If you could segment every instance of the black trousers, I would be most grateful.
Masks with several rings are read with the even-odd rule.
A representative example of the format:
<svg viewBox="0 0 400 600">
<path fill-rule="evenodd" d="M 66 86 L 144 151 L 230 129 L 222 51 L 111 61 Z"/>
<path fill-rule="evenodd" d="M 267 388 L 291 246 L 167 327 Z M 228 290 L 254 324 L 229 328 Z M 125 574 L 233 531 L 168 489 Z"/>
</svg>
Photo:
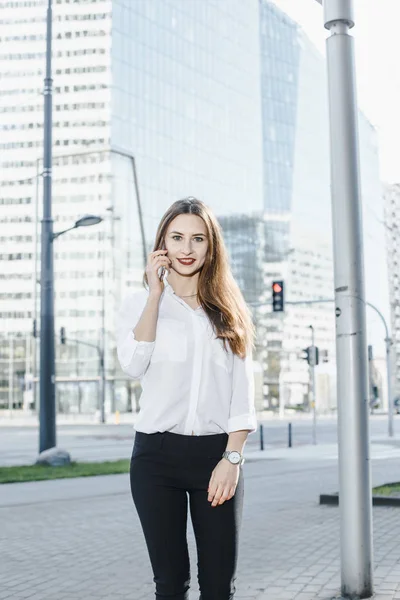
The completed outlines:
<svg viewBox="0 0 400 600">
<path fill-rule="evenodd" d="M 229 438 L 227 433 L 198 436 L 181 435 L 169 432 L 146 433 L 136 432 L 131 462 L 130 475 L 132 496 L 142 527 L 154 576 L 153 580 L 156 587 L 155 596 L 156 600 L 188 600 L 191 576 L 187 540 L 188 497 L 197 550 L 198 581 L 200 590 L 200 600 L 230 600 L 234 598 L 239 536 L 242 516 L 244 488 L 242 466 L 237 467 L 240 471 L 235 496 L 214 508 L 208 500 L 208 487 L 212 472 L 221 459 Z"/>
</svg>

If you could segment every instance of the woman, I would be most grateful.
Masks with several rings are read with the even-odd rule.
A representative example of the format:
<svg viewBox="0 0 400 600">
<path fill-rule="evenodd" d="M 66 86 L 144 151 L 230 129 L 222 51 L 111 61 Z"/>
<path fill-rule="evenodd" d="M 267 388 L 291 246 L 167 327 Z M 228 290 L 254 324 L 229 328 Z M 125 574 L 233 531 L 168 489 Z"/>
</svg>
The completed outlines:
<svg viewBox="0 0 400 600">
<path fill-rule="evenodd" d="M 132 497 L 141 523 L 154 575 L 157 600 L 189 600 L 190 568 L 186 533 L 188 498 L 197 548 L 200 600 L 230 600 L 234 598 L 239 535 L 243 503 L 243 450 L 248 434 L 257 430 L 254 402 L 254 383 L 252 367 L 252 349 L 254 342 L 254 327 L 249 310 L 231 273 L 220 227 L 210 208 L 197 199 L 191 197 L 176 202 L 167 210 L 158 227 L 153 251 L 149 255 L 143 281 L 148 288 L 128 296 L 123 303 L 119 317 L 117 350 L 121 367 L 131 378 L 140 379 L 142 390 L 130 471 Z"/>
</svg>

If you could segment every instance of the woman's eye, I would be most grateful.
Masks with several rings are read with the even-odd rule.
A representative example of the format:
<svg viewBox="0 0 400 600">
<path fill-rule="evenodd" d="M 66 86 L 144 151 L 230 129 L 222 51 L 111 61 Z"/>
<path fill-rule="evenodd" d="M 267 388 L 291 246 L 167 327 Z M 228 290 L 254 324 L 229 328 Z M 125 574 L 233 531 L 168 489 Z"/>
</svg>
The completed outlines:
<svg viewBox="0 0 400 600">
<path fill-rule="evenodd" d="M 195 238 L 195 239 L 201 242 L 205 239 L 204 238 L 198 237 Z M 177 235 L 174 235 L 172 239 L 176 240 L 174 239 L 178 238 L 181 239 L 181 236 Z"/>
</svg>

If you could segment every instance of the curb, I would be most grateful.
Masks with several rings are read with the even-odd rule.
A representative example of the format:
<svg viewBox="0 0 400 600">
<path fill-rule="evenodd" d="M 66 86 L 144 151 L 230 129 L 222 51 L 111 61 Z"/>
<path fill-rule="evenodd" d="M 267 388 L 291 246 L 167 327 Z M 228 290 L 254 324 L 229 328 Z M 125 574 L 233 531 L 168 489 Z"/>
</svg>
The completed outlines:
<svg viewBox="0 0 400 600">
<path fill-rule="evenodd" d="M 383 506 L 400 507 L 400 497 L 382 496 L 372 496 L 372 504 L 375 506 Z M 333 494 L 321 494 L 319 497 L 319 505 L 339 505 L 339 496 L 338 492 Z"/>
</svg>

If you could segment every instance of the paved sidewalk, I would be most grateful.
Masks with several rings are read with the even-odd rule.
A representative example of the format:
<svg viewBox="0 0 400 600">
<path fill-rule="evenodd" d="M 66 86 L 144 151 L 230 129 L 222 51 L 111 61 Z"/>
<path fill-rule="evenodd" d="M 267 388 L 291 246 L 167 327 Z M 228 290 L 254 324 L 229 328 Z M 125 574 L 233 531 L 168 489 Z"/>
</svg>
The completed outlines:
<svg viewBox="0 0 400 600">
<path fill-rule="evenodd" d="M 0 565 L 0 600 L 155 600 L 152 573 L 139 521 L 131 500 L 127 475 L 7 485 L 0 487 L 0 542 L 3 550 Z M 329 600 L 340 597 L 339 524 L 338 507 L 318 506 L 318 493 L 338 491 L 336 460 L 311 457 L 293 459 L 293 455 L 288 458 L 275 458 L 248 461 L 244 466 L 245 480 L 245 500 L 235 600 Z M 375 600 L 400 600 L 400 512 L 397 508 L 376 507 L 374 511 L 375 580 L 376 590 Z M 374 485 L 399 478 L 398 460 L 372 460 Z M 195 541 L 189 515 L 188 524 L 188 538 L 192 570 L 192 586 L 190 600 L 198 600 Z"/>
<path fill-rule="evenodd" d="M 307 460 L 317 461 L 324 460 L 338 460 L 338 444 L 318 444 L 316 445 L 306 445 L 289 448 L 276 448 L 272 446 L 265 445 L 263 451 L 255 448 L 245 448 L 245 455 L 247 460 L 263 460 L 268 457 L 268 459 L 277 459 L 298 460 L 302 461 Z M 396 459 L 400 461 L 400 445 L 399 440 L 384 441 L 380 439 L 375 440 L 371 438 L 370 450 L 372 459 L 379 460 Z"/>
</svg>

